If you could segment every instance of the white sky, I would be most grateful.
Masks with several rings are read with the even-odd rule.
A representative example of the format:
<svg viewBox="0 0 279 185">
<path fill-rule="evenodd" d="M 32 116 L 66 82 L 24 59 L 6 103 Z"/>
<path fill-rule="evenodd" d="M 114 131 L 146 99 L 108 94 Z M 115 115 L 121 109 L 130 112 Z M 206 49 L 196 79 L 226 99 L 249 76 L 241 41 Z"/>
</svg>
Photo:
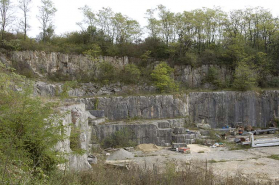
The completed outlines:
<svg viewBox="0 0 279 185">
<path fill-rule="evenodd" d="M 83 19 L 82 13 L 77 8 L 87 5 L 97 12 L 99 10 L 103 7 L 111 7 L 114 12 L 120 12 L 125 15 L 129 17 L 138 21 L 142 26 L 146 26 L 146 20 L 144 19 L 146 10 L 151 8 L 155 8 L 157 5 L 162 4 L 173 12 L 183 12 L 184 10 L 188 11 L 204 7 L 211 8 L 215 6 L 219 6 L 223 10 L 227 12 L 234 9 L 242 9 L 248 7 L 255 7 L 260 6 L 271 11 L 275 17 L 279 15 L 279 0 L 52 0 L 57 10 L 54 20 L 55 29 L 55 33 L 59 35 L 63 33 L 79 30 L 79 27 L 75 24 Z M 39 34 L 39 23 L 36 17 L 38 13 L 38 7 L 40 4 L 40 0 L 32 0 L 32 8 L 30 14 L 30 22 L 31 28 L 28 33 L 29 36 L 34 37 Z"/>
</svg>

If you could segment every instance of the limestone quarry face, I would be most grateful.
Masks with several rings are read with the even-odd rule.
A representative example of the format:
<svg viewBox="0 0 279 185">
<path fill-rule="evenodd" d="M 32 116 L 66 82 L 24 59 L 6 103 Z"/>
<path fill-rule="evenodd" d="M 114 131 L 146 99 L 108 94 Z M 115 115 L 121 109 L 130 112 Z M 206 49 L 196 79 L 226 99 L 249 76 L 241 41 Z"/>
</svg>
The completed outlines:
<svg viewBox="0 0 279 185">
<path fill-rule="evenodd" d="M 229 91 L 215 92 L 192 92 L 188 94 L 183 94 L 178 96 L 174 95 L 133 96 L 129 96 L 125 97 L 119 96 L 91 98 L 83 98 L 75 99 L 75 101 L 85 103 L 87 110 L 103 110 L 106 117 L 111 120 L 117 120 L 133 118 L 140 119 L 163 119 L 183 117 L 187 118 L 192 123 L 200 123 L 204 120 L 205 123 L 209 123 L 214 128 L 219 128 L 227 125 L 231 126 L 238 122 L 242 122 L 243 125 L 250 125 L 254 127 L 267 127 L 270 121 L 279 116 L 279 91 L 273 90 L 275 91 L 265 91 L 260 94 L 252 91 L 244 92 Z"/>
<path fill-rule="evenodd" d="M 65 113 L 62 123 L 65 127 L 66 139 L 57 144 L 56 149 L 64 153 L 68 163 L 64 166 L 68 169 L 77 171 L 87 169 L 91 167 L 87 160 L 90 155 L 91 147 L 117 131 L 128 128 L 133 134 L 131 140 L 138 144 L 151 143 L 161 146 L 168 146 L 172 143 L 181 144 L 191 144 L 195 139 L 199 137 L 199 133 L 187 133 L 185 127 L 189 124 L 205 122 L 209 124 L 212 128 L 219 128 L 227 125 L 231 126 L 240 122 L 244 125 L 250 125 L 254 127 L 268 127 L 271 120 L 279 117 L 279 90 L 274 90 L 264 91 L 260 93 L 251 91 L 243 92 L 230 91 L 210 92 L 194 92 L 172 95 L 162 95 L 120 96 L 122 94 L 130 94 L 128 92 L 139 94 L 143 92 L 153 93 L 157 90 L 151 86 L 124 86 L 120 84 L 114 84 L 103 86 L 91 83 L 82 83 L 77 88 L 71 89 L 67 92 L 70 98 L 66 101 L 72 105 L 61 108 L 61 111 Z M 118 68 L 122 68 L 129 63 L 133 63 L 134 59 L 126 57 L 107 57 L 101 56 L 93 61 L 82 55 L 72 55 L 57 53 L 49 53 L 33 51 L 15 51 L 7 55 L 0 52 L 0 58 L 1 62 L 10 67 L 15 63 L 22 63 L 40 77 L 47 77 L 56 74 L 67 76 L 74 80 L 80 75 L 98 75 L 97 63 L 105 61 L 109 62 Z M 204 88 L 202 80 L 208 73 L 211 66 L 219 69 L 220 73 L 220 78 L 223 82 L 232 80 L 231 70 L 222 67 L 207 65 L 203 65 L 198 68 L 194 68 L 190 66 L 175 66 L 174 76 L 176 80 L 181 82 L 191 88 Z M 39 96 L 47 96 L 52 97 L 59 96 L 63 90 L 63 83 L 49 83 L 38 81 L 34 83 L 34 95 Z M 78 142 L 82 150 L 86 151 L 83 155 L 79 155 L 72 151 L 70 137 L 74 127 L 78 128 L 80 131 Z M 139 120 L 132 122 L 126 120 Z"/>
</svg>

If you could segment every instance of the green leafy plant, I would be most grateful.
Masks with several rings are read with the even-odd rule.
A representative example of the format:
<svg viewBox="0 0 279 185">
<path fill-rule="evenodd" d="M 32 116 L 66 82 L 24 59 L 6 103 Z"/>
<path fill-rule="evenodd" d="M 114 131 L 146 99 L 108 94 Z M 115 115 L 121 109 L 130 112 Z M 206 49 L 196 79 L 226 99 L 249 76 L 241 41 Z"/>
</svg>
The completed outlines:
<svg viewBox="0 0 279 185">
<path fill-rule="evenodd" d="M 117 131 L 104 139 L 101 144 L 103 148 L 114 147 L 112 148 L 123 147 L 127 147 L 134 146 L 137 144 L 133 141 L 132 140 L 133 134 L 132 130 L 128 129 L 129 128 L 124 128 L 124 129 Z"/>
<path fill-rule="evenodd" d="M 55 145 L 64 138 L 64 130 L 61 120 L 61 116 L 54 112 L 52 103 L 43 102 L 40 98 L 32 96 L 33 89 L 32 83 L 21 76 L 14 73 L 12 69 L 4 67 L 0 62 L 0 94 L 1 98 L 0 103 L 0 154 L 1 184 L 14 184 L 15 178 L 19 183 L 19 179 L 23 179 L 27 176 L 39 176 L 44 177 L 56 169 L 58 164 L 65 162 L 63 155 L 54 149 Z M 21 175 L 15 176 L 17 170 L 22 171 Z"/>
<path fill-rule="evenodd" d="M 243 91 L 247 90 L 251 90 L 254 86 L 255 88 L 257 84 L 257 77 L 256 73 L 247 63 L 243 62 L 239 62 L 235 70 L 233 86 L 235 89 Z"/>
<path fill-rule="evenodd" d="M 68 91 L 73 88 L 76 88 L 77 86 L 77 81 L 68 81 L 64 82 L 64 83 L 62 87 L 62 91 L 59 96 L 60 96 L 61 99 L 65 99 L 69 97 Z"/>
<path fill-rule="evenodd" d="M 160 92 L 175 92 L 179 90 L 178 86 L 175 82 L 171 75 L 173 73 L 174 69 L 169 66 L 166 62 L 161 62 L 161 63 L 157 65 L 153 71 L 152 70 L 151 76 L 153 79 L 155 85 Z"/>
<path fill-rule="evenodd" d="M 140 69 L 134 64 L 129 64 L 125 66 L 124 69 L 121 74 L 122 74 L 122 79 L 121 81 L 127 84 L 137 84 L 139 82 L 141 73 Z"/>
</svg>

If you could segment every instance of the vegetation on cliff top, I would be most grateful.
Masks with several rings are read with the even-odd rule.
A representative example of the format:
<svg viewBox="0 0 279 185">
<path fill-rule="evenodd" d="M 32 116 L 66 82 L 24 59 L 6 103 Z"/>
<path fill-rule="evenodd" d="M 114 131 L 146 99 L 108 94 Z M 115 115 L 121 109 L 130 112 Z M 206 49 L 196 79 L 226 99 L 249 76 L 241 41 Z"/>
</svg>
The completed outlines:
<svg viewBox="0 0 279 185">
<path fill-rule="evenodd" d="M 219 8 L 205 8 L 177 13 L 171 12 L 167 7 L 160 5 L 153 9 L 148 9 L 145 14 L 148 25 L 144 28 L 136 21 L 122 14 L 114 11 L 110 8 L 103 8 L 99 10 L 93 10 L 87 6 L 81 7 L 80 10 L 85 18 L 78 23 L 82 30 L 55 36 L 55 28 L 53 24 L 56 10 L 52 0 L 42 0 L 38 17 L 41 23 L 41 32 L 36 39 L 28 38 L 28 29 L 31 0 L 24 0 L 19 3 L 20 11 L 25 19 L 16 33 L 7 32 L 14 22 L 1 23 L 1 47 L 10 50 L 34 50 L 55 51 L 67 53 L 85 54 L 93 58 L 100 55 L 109 56 L 126 56 L 140 58 L 140 62 L 125 68 L 122 80 L 128 83 L 134 83 L 143 77 L 151 74 L 147 69 L 148 75 L 145 75 L 143 69 L 154 61 L 166 61 L 172 67 L 176 65 L 189 65 L 196 67 L 205 64 L 223 65 L 236 72 L 234 82 L 225 82 L 228 84 L 222 84 L 214 78 L 212 83 L 219 88 L 228 87 L 234 87 L 241 90 L 249 90 L 252 86 L 267 87 L 279 87 L 279 57 L 278 53 L 279 39 L 279 25 L 278 18 L 273 16 L 270 11 L 260 7 L 225 12 Z M 115 70 L 106 64 L 99 67 L 104 69 L 105 73 L 100 80 L 104 83 L 112 82 L 120 79 L 115 77 Z M 239 78 L 245 76 L 248 71 L 255 74 L 246 88 L 236 87 L 239 82 Z M 10 0 L 0 2 L 0 7 L 6 7 L 7 11 L 2 16 L 3 20 L 8 20 L 12 8 Z M 45 20 L 44 14 L 50 19 Z M 138 75 L 140 70 L 142 74 Z M 127 79 L 129 75 L 133 76 Z"/>
</svg>

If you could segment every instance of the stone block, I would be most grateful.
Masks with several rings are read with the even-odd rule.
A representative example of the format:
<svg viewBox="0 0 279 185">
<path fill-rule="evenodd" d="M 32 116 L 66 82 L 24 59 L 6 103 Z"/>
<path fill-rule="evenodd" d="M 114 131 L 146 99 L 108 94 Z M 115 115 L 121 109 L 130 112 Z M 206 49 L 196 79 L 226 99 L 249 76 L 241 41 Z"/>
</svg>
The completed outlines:
<svg viewBox="0 0 279 185">
<path fill-rule="evenodd" d="M 105 117 L 105 113 L 104 110 L 89 110 L 90 114 L 91 114 L 96 117 L 99 118 L 104 118 Z"/>
<path fill-rule="evenodd" d="M 171 137 L 172 131 L 172 129 L 158 129 L 157 132 L 157 136 L 160 137 Z"/>
<path fill-rule="evenodd" d="M 187 147 L 187 144 L 185 143 L 173 143 L 172 146 L 172 148 L 178 148 L 183 147 Z"/>
<path fill-rule="evenodd" d="M 186 139 L 186 136 L 183 134 L 179 134 L 181 135 L 176 135 L 172 136 L 172 141 L 176 143 L 184 143 Z"/>
<path fill-rule="evenodd" d="M 186 134 L 186 139 L 194 139 L 195 138 L 195 134 Z"/>
<path fill-rule="evenodd" d="M 184 127 L 180 127 L 178 128 L 174 128 L 173 131 L 174 134 L 185 134 L 186 133 L 186 129 Z"/>
<path fill-rule="evenodd" d="M 158 128 L 170 128 L 171 127 L 169 122 L 158 122 Z"/>
</svg>

